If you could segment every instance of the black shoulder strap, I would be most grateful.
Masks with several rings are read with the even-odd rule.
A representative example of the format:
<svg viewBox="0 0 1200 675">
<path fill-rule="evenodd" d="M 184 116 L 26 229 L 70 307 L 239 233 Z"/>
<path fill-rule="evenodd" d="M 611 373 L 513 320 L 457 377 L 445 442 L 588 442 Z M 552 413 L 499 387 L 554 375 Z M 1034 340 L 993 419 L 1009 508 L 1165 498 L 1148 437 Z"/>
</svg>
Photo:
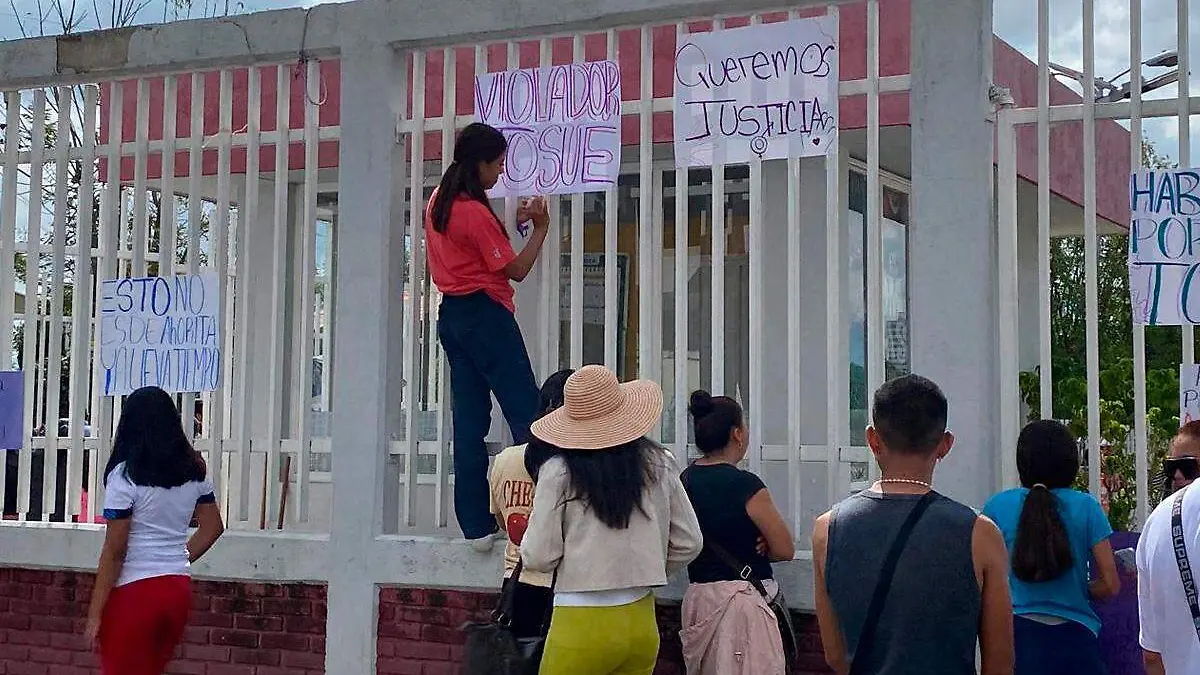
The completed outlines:
<svg viewBox="0 0 1200 675">
<path fill-rule="evenodd" d="M 1186 548 L 1186 539 L 1182 523 L 1182 503 L 1186 490 L 1179 492 L 1175 498 L 1172 507 L 1171 527 L 1172 545 L 1188 605 L 1190 610 L 1197 636 L 1200 637 L 1200 599 L 1198 595 L 1195 577 L 1193 576 Z"/>
<path fill-rule="evenodd" d="M 879 621 L 899 559 L 917 523 L 937 496 L 935 492 L 929 491 L 915 505 L 895 537 L 885 560 L 869 605 L 850 670 L 850 675 L 861 675 L 866 662 L 863 657 L 868 653 L 873 644 Z"/>
</svg>

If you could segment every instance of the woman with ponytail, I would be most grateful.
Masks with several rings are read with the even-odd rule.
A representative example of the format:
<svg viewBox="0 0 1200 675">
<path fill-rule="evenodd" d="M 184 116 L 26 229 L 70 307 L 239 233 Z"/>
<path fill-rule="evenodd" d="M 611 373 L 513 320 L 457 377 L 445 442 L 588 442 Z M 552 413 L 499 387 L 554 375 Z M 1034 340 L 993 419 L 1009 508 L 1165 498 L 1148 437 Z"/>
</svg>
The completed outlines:
<svg viewBox="0 0 1200 675">
<path fill-rule="evenodd" d="M 1017 467 L 1022 487 L 999 493 L 990 499 L 982 511 L 1002 530 L 1013 561 L 1010 577 L 1014 613 L 1015 675 L 1059 675 L 1104 673 L 1097 637 L 1101 624 L 1089 601 L 1115 596 L 1121 587 L 1109 538 L 1113 531 L 1098 501 L 1090 495 L 1071 488 L 1080 469 L 1078 444 L 1068 429 L 1059 422 L 1044 420 L 1031 423 L 1022 430 L 1017 443 Z"/>
<path fill-rule="evenodd" d="M 532 221 L 532 231 L 521 253 L 514 252 L 505 226 L 492 208 L 487 193 L 504 173 L 507 141 L 497 129 L 476 122 L 462 129 L 455 143 L 453 160 L 427 206 L 425 228 L 430 276 L 443 296 L 438 315 L 438 335 L 449 365 L 453 415 L 455 493 L 455 511 L 462 532 L 481 553 L 490 550 L 498 527 L 490 511 L 486 435 L 491 425 L 491 397 L 494 393 L 517 445 L 526 443 L 538 405 L 538 389 L 522 335 L 515 319 L 514 291 L 509 281 L 521 281 L 531 272 L 546 237 L 549 221 L 545 200 L 538 198 L 522 203 L 517 212 L 517 223 Z"/>
<path fill-rule="evenodd" d="M 770 602 L 777 599 L 778 587 L 773 578 L 772 562 L 793 560 L 795 550 L 793 537 L 760 477 L 737 466 L 746 454 L 749 435 L 742 408 L 734 399 L 698 390 L 691 395 L 689 410 L 693 419 L 694 441 L 702 455 L 680 477 L 698 518 L 704 542 L 700 555 L 688 566 L 690 584 L 683 600 L 681 641 L 688 675 L 783 675 L 786 669 L 784 638 Z"/>
</svg>

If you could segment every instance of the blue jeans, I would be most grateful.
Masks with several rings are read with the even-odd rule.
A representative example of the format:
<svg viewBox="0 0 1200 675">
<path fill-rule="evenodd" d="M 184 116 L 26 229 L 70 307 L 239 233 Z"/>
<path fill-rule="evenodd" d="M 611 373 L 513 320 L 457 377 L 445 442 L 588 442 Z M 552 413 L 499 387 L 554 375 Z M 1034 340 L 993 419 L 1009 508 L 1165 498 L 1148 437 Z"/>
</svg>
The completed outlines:
<svg viewBox="0 0 1200 675">
<path fill-rule="evenodd" d="M 1049 625 L 1019 616 L 1014 616 L 1015 657 L 1015 675 L 1104 675 L 1106 669 L 1101 656 L 1098 639 L 1088 628 L 1072 620 L 1058 625 Z"/>
<path fill-rule="evenodd" d="M 516 444 L 529 441 L 529 429 L 537 410 L 538 391 L 529 357 L 515 317 L 509 310 L 482 292 L 461 296 L 442 296 L 437 331 L 449 366 L 453 416 L 453 462 L 455 477 L 454 499 L 456 516 L 464 536 L 469 539 L 481 538 L 497 530 L 497 524 L 490 510 L 489 486 L 487 481 L 488 457 L 485 440 L 491 424 L 491 393 L 495 394 Z"/>
</svg>

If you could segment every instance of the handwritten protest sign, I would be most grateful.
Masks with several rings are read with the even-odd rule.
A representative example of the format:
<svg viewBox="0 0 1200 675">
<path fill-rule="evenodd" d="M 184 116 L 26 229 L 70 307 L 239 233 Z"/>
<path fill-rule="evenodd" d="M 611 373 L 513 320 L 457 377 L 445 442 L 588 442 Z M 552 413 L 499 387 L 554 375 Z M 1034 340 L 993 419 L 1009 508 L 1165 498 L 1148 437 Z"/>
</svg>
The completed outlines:
<svg viewBox="0 0 1200 675">
<path fill-rule="evenodd" d="M 23 444 L 24 386 L 23 371 L 5 371 L 0 373 L 0 450 L 17 449 L 21 448 Z"/>
<path fill-rule="evenodd" d="M 500 130 L 509 141 L 505 173 L 490 194 L 494 197 L 577 193 L 606 190 L 616 184 L 620 161 L 620 69 L 615 61 L 597 61 L 477 75 L 475 82 L 476 119 Z"/>
<path fill-rule="evenodd" d="M 1200 233 L 1200 169 L 1171 169 L 1167 170 L 1141 170 L 1130 175 L 1130 205 L 1131 213 L 1128 260 L 1132 311 L 1134 323 L 1148 325 L 1177 325 L 1200 324 Z"/>
<path fill-rule="evenodd" d="M 220 382 L 222 361 L 221 344 L 218 334 L 218 320 L 221 302 L 219 283 L 215 275 L 181 275 L 173 277 L 148 277 L 101 281 L 100 298 L 99 358 L 104 396 L 124 395 L 144 386 L 157 386 L 171 392 L 197 392 L 214 390 Z"/>
<path fill-rule="evenodd" d="M 1180 395 L 1180 422 L 1181 426 L 1191 421 L 1200 419 L 1200 364 L 1181 364 L 1180 369 L 1179 387 Z"/>
<path fill-rule="evenodd" d="M 676 166 L 706 166 L 716 163 L 743 163 L 756 159 L 821 156 L 834 152 L 837 144 L 838 82 L 837 20 L 833 17 L 827 16 L 690 35 L 683 38 L 676 54 L 674 124 Z"/>
</svg>

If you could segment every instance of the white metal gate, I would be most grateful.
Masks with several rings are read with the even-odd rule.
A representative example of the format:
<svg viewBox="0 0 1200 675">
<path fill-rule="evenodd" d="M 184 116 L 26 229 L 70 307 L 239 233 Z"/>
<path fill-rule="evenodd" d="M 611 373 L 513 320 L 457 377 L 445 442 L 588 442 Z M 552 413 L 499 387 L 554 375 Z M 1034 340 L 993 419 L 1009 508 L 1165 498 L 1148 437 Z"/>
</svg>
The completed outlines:
<svg viewBox="0 0 1200 675">
<path fill-rule="evenodd" d="M 1038 369 L 1039 406 L 1031 414 L 1044 418 L 1055 417 L 1054 365 L 1052 361 L 1051 240 L 1064 234 L 1052 230 L 1051 163 L 1057 159 L 1052 153 L 1051 136 L 1055 129 L 1074 129 L 1082 135 L 1082 233 L 1085 250 L 1084 270 L 1086 341 L 1086 435 L 1089 488 L 1098 498 L 1109 489 L 1102 479 L 1102 443 L 1126 444 L 1126 439 L 1106 439 L 1102 430 L 1101 368 L 1097 256 L 1101 237 L 1107 236 L 1097 202 L 1114 188 L 1120 196 L 1128 193 L 1127 170 L 1142 169 L 1144 154 L 1143 119 L 1174 119 L 1179 137 L 1177 164 L 1182 167 L 1190 166 L 1191 115 L 1200 114 L 1200 99 L 1189 94 L 1189 0 L 1175 0 L 1178 93 L 1173 97 L 1148 99 L 1143 93 L 1167 80 L 1169 74 L 1145 81 L 1143 67 L 1169 61 L 1165 58 L 1149 59 L 1143 49 L 1143 0 L 1082 0 L 1082 73 L 1057 66 L 1051 60 L 1050 0 L 1037 0 L 1038 34 L 1038 83 L 1036 100 L 1019 105 L 1010 99 L 998 113 L 997 160 L 998 182 L 997 204 L 1000 265 L 1001 411 L 1004 487 L 1017 484 L 1014 447 L 1025 412 L 1018 379 L 1023 364 L 1033 361 Z M 1132 325 L 1133 400 L 1128 452 L 1135 462 L 1135 505 L 1131 526 L 1140 528 L 1153 504 L 1150 461 L 1153 454 L 1147 422 L 1146 328 Z M 1096 77 L 1096 6 L 1111 13 L 1129 9 L 1129 84 L 1119 87 Z M 1129 131 L 1129 166 L 1117 168 L 1126 180 L 1115 184 L 1098 176 L 1099 125 L 1118 123 Z M 1020 189 L 1019 164 L 1030 156 L 1021 152 L 1018 141 L 1023 130 L 1036 131 L 1036 197 Z M 1051 104 L 1052 96 L 1061 101 L 1063 92 L 1053 78 L 1057 75 L 1078 81 L 1082 94 L 1072 102 Z M 1183 327 L 1179 362 L 1194 362 L 1194 334 L 1191 326 Z M 1036 357 L 1023 352 L 1020 331 L 1037 330 Z M 1022 257 L 1018 239 L 1036 237 L 1036 264 Z M 1019 291 L 1027 287 L 1018 277 L 1036 273 L 1037 297 Z M 1108 224 L 1108 234 L 1121 234 L 1128 229 L 1128 221 Z M 1029 306 L 1036 306 L 1036 327 L 1022 322 Z M 1022 218 L 1027 203 L 1036 200 L 1036 217 Z M 1155 10 L 1165 9 L 1166 2 L 1158 2 Z"/>
</svg>

